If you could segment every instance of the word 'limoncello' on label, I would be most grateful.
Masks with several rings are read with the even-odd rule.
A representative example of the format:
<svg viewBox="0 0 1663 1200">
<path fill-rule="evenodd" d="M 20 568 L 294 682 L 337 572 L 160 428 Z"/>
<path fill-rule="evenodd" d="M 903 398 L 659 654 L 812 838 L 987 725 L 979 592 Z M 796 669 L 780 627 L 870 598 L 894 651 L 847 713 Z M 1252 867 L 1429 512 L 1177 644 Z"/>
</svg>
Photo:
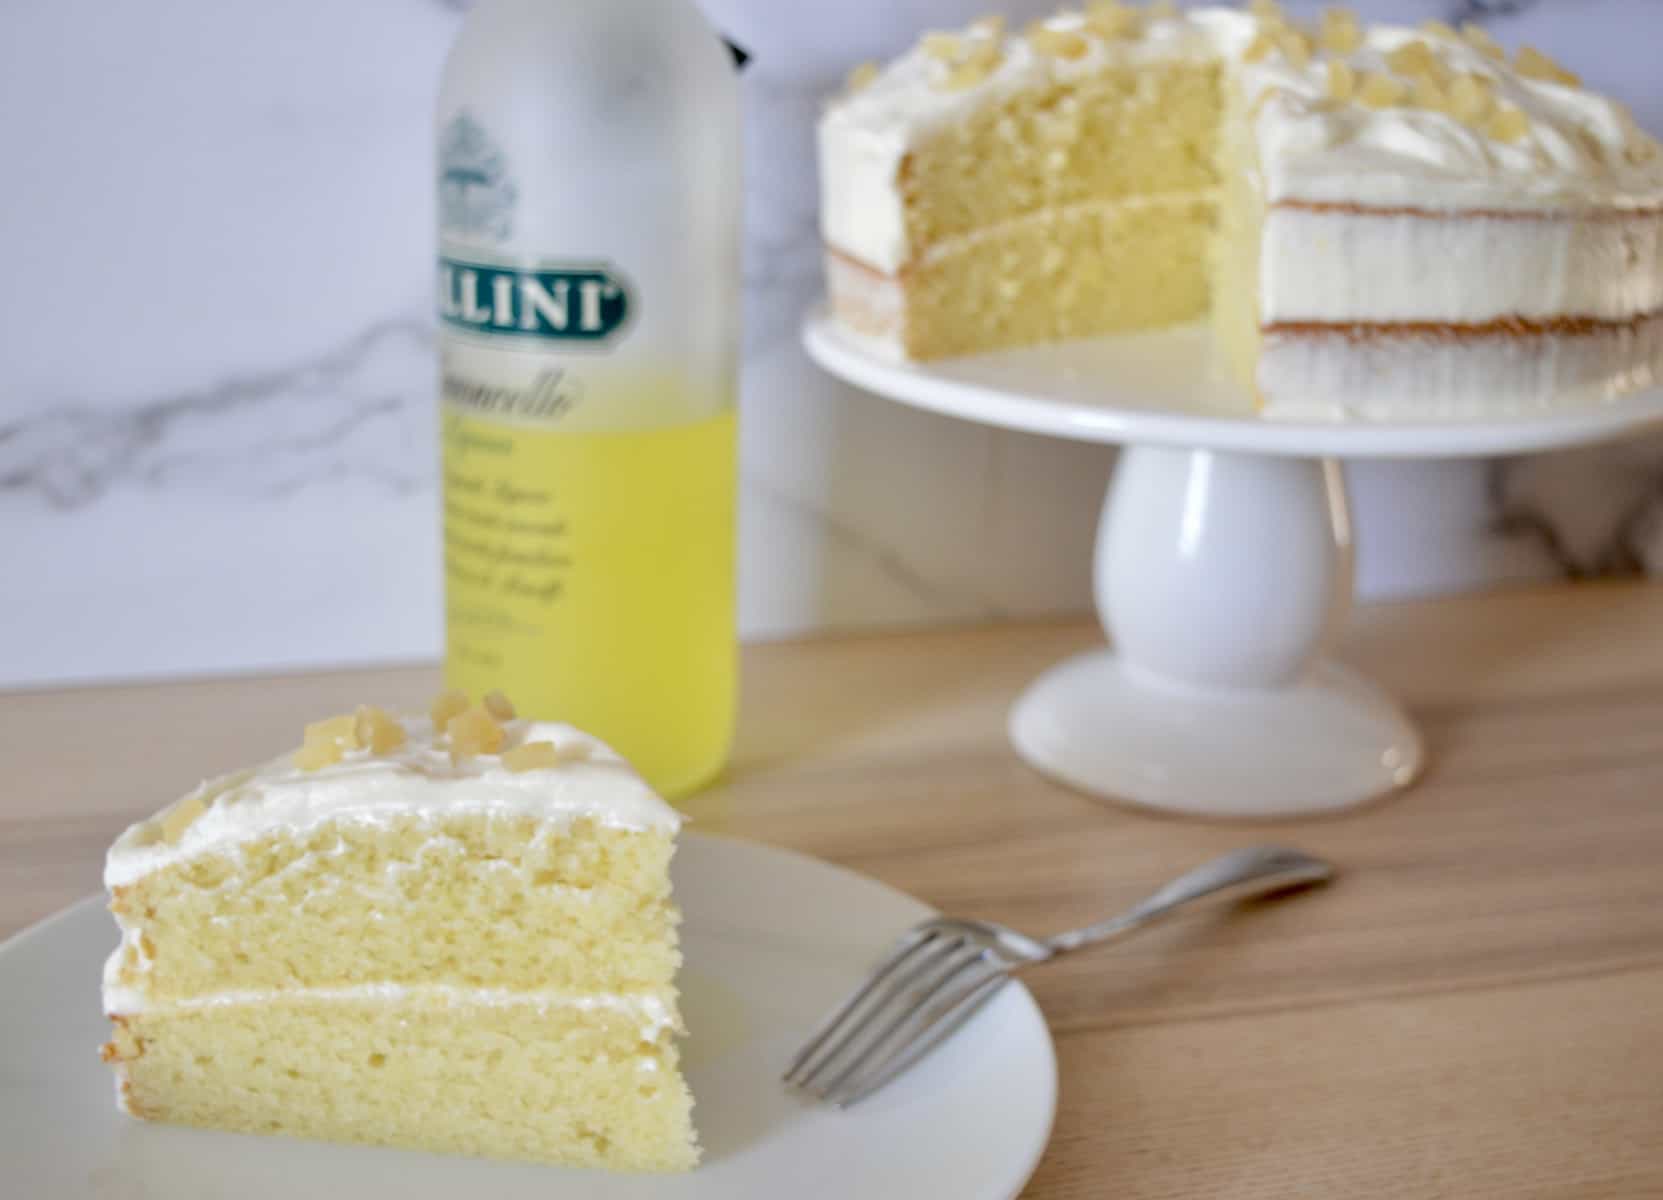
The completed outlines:
<svg viewBox="0 0 1663 1200">
<path fill-rule="evenodd" d="M 447 599 L 447 683 L 476 695 L 500 687 L 527 713 L 570 722 L 604 737 L 661 791 L 674 796 L 692 790 L 721 768 L 731 741 L 737 668 L 734 638 L 736 439 L 733 409 L 694 422 L 621 431 L 570 432 L 503 424 L 447 407 L 443 422 L 444 532 Z"/>
</svg>

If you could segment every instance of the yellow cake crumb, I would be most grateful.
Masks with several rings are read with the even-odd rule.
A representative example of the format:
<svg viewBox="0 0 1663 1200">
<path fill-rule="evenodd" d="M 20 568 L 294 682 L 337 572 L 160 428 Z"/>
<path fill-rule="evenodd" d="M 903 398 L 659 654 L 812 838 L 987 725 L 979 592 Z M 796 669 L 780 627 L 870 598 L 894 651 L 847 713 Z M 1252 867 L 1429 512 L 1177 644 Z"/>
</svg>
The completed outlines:
<svg viewBox="0 0 1663 1200">
<path fill-rule="evenodd" d="M 1407 84 L 1391 75 L 1375 72 L 1363 73 L 1358 83 L 1357 98 L 1364 106 L 1375 109 L 1382 109 L 1402 104 L 1408 95 Z"/>
<path fill-rule="evenodd" d="M 502 762 L 512 771 L 518 773 L 530 770 L 557 766 L 560 762 L 560 755 L 554 743 L 547 741 L 537 741 L 523 744 L 509 749 L 502 754 Z"/>
<path fill-rule="evenodd" d="M 1006 31 L 1006 19 L 1003 15 L 995 14 L 990 14 L 972 22 L 970 26 L 971 32 L 984 38 L 1002 38 Z"/>
<path fill-rule="evenodd" d="M 1566 70 L 1549 57 L 1530 46 L 1523 46 L 1517 53 L 1514 66 L 1520 75 L 1538 81 L 1551 82 L 1572 87 L 1580 86 L 1580 77 Z"/>
<path fill-rule="evenodd" d="M 366 705 L 358 708 L 355 714 L 355 733 L 357 744 L 361 747 L 368 747 L 374 755 L 384 755 L 404 744 L 406 740 L 406 733 L 402 724 L 381 708 Z"/>
<path fill-rule="evenodd" d="M 1282 22 L 1286 20 L 1286 15 L 1278 0 L 1250 0 L 1248 11 L 1254 16 L 1266 21 Z"/>
<path fill-rule="evenodd" d="M 1165 20 L 1175 18 L 1180 14 L 1175 0 L 1152 0 L 1145 11 L 1148 18 Z"/>
<path fill-rule="evenodd" d="M 1459 35 L 1455 29 L 1446 22 L 1436 19 L 1427 19 L 1420 24 L 1421 31 L 1433 37 L 1454 41 L 1459 40 Z"/>
<path fill-rule="evenodd" d="M 468 708 L 470 703 L 468 696 L 458 689 L 448 689 L 439 694 L 432 703 L 429 712 L 434 729 L 438 731 L 444 730 L 450 719 Z"/>
</svg>

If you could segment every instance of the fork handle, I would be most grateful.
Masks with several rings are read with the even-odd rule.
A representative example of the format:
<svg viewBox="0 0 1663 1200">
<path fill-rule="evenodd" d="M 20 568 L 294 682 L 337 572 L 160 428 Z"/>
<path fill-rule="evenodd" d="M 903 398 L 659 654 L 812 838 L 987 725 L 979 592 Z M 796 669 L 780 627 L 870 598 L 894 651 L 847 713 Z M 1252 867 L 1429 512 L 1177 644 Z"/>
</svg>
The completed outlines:
<svg viewBox="0 0 1663 1200">
<path fill-rule="evenodd" d="M 1296 850 L 1273 846 L 1259 846 L 1237 850 L 1218 857 L 1174 879 L 1124 913 L 1095 924 L 1056 935 L 1045 942 L 1054 955 L 1112 940 L 1165 916 L 1194 901 L 1225 892 L 1233 892 L 1233 898 L 1239 899 L 1327 881 L 1335 872 L 1331 864 Z"/>
</svg>

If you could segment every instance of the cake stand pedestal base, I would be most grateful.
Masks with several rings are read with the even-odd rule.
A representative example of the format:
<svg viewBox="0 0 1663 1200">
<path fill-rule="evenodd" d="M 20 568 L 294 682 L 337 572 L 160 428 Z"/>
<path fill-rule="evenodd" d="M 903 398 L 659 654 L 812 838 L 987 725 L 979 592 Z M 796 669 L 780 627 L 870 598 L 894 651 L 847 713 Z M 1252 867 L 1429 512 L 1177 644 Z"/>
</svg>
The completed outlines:
<svg viewBox="0 0 1663 1200">
<path fill-rule="evenodd" d="M 1343 471 L 1330 459 L 1134 444 L 1123 450 L 1105 499 L 1094 554 L 1094 589 L 1098 615 L 1114 649 L 1066 661 L 1032 685 L 1013 708 L 1009 727 L 1016 749 L 1036 770 L 1094 795 L 1188 815 L 1245 818 L 1289 817 L 1350 807 L 1413 782 L 1423 763 L 1421 740 L 1405 715 L 1379 688 L 1324 657 L 1351 604 L 1353 568 L 1352 538 Z"/>
<path fill-rule="evenodd" d="M 1061 783 L 1101 797 L 1168 812 L 1225 819 L 1283 818 L 1342 810 L 1409 784 L 1422 764 L 1422 742 L 1408 719 L 1382 690 L 1343 666 L 1322 662 L 1294 685 L 1278 689 L 1226 691 L 1194 688 L 1143 674 L 1106 650 L 1078 656 L 1049 670 L 1028 688 L 1013 707 L 1008 727 L 1016 750 L 1033 767 Z"/>
</svg>

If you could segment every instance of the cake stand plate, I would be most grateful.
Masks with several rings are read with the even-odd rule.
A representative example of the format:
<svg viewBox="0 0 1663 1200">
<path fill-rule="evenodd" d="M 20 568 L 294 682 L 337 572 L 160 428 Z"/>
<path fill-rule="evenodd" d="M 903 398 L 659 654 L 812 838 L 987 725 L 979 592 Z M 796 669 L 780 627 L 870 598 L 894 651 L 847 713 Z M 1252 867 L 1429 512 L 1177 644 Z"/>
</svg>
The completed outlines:
<svg viewBox="0 0 1663 1200">
<path fill-rule="evenodd" d="M 1424 766 L 1423 744 L 1410 719 L 1382 689 L 1324 656 L 1351 605 L 1354 544 L 1340 459 L 1352 458 L 1441 458 L 1527 453 L 1617 439 L 1663 425 L 1663 388 L 1585 399 L 1571 407 L 1484 421 L 1273 420 L 1256 414 L 1250 394 L 1227 380 L 1204 326 L 1097 339 L 915 365 L 836 324 L 821 307 L 804 322 L 805 349 L 824 369 L 856 386 L 913 407 L 1018 431 L 1125 446 L 1105 500 L 1098 531 L 1093 576 L 1097 611 L 1114 650 L 1089 652 L 1045 672 L 1013 705 L 1010 734 L 1022 758 L 1043 773 L 1089 794 L 1153 809 L 1207 817 L 1274 818 L 1342 810 L 1412 783 Z"/>
</svg>

